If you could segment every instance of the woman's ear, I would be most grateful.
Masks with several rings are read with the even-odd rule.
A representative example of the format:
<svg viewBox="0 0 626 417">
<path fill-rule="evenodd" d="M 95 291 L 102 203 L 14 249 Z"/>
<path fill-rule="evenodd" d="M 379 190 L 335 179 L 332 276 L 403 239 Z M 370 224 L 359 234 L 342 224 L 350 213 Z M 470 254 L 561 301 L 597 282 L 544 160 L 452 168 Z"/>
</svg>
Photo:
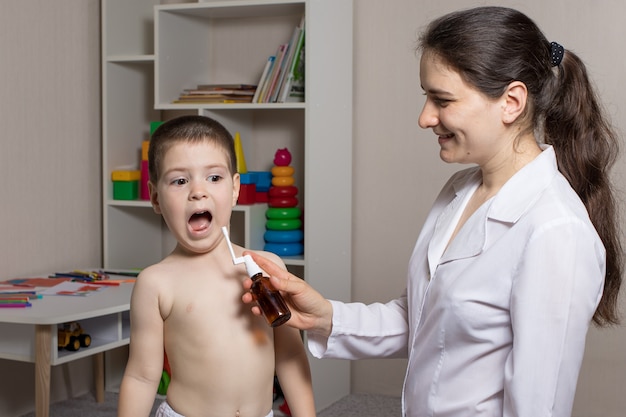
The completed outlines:
<svg viewBox="0 0 626 417">
<path fill-rule="evenodd" d="M 240 174 L 236 172 L 233 176 L 233 193 L 232 206 L 234 207 L 237 203 L 238 198 L 240 190 Z"/>
<path fill-rule="evenodd" d="M 519 81 L 513 81 L 508 86 L 503 95 L 504 103 L 502 115 L 502 121 L 506 124 L 512 124 L 525 112 L 526 107 L 528 92 L 525 84 Z"/>
<path fill-rule="evenodd" d="M 148 183 L 148 188 L 150 199 L 154 212 L 158 214 L 161 214 L 160 206 L 159 202 L 158 197 L 157 187 L 150 181 Z"/>
</svg>

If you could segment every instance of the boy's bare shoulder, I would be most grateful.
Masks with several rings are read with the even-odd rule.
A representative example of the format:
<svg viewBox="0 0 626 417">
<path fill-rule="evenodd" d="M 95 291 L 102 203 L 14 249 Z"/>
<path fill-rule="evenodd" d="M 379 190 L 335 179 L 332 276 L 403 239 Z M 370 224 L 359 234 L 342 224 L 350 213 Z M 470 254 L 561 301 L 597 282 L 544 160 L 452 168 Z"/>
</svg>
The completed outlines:
<svg viewBox="0 0 626 417">
<path fill-rule="evenodd" d="M 167 274 L 167 268 L 160 261 L 159 263 L 151 265 L 141 270 L 137 278 L 138 280 L 155 279 L 166 276 Z"/>
<path fill-rule="evenodd" d="M 163 317 L 167 317 L 170 313 L 173 301 L 177 296 L 176 273 L 176 269 L 171 265 L 162 261 L 145 268 L 141 271 L 137 277 L 133 291 L 134 306 L 145 306 L 145 303 L 158 302 L 160 312 Z"/>
<path fill-rule="evenodd" d="M 166 258 L 158 263 L 145 267 L 137 276 L 136 285 L 142 286 L 154 287 L 152 288 L 167 286 L 172 277 L 176 276 L 176 274 L 178 267 L 175 262 L 168 261 L 168 258 Z"/>
<path fill-rule="evenodd" d="M 259 250 L 255 250 L 247 249 L 251 252 L 253 252 L 262 256 L 270 260 L 283 269 L 286 269 L 286 266 L 283 260 L 276 254 L 272 252 L 265 251 Z"/>
</svg>

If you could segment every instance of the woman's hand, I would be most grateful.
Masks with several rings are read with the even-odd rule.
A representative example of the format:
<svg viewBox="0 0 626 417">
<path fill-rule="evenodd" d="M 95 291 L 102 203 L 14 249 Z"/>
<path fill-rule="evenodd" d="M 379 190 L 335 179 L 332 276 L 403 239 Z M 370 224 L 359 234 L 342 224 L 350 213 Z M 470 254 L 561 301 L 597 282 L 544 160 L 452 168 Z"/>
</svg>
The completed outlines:
<svg viewBox="0 0 626 417">
<path fill-rule="evenodd" d="M 271 284 L 281 292 L 291 311 L 291 317 L 286 324 L 298 329 L 312 331 L 322 334 L 329 337 L 332 329 L 332 317 L 333 313 L 331 303 L 302 279 L 279 267 L 273 262 L 258 254 L 250 251 L 245 251 L 243 255 L 250 255 L 262 270 L 269 274 Z M 253 303 L 253 296 L 248 290 L 241 299 L 246 303 Z M 249 290 L 252 283 L 251 279 L 246 279 L 243 283 L 245 289 Z M 253 313 L 257 315 L 262 313 L 256 304 L 252 309 Z"/>
</svg>

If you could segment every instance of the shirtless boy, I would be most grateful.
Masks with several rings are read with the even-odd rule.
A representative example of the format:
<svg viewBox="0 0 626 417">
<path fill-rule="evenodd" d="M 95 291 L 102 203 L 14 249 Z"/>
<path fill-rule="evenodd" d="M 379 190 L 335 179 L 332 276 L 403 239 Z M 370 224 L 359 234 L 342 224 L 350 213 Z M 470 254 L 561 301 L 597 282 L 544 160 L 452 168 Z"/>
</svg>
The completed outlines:
<svg viewBox="0 0 626 417">
<path fill-rule="evenodd" d="M 257 417 L 272 416 L 273 381 L 275 371 L 294 417 L 315 416 L 310 370 L 299 331 L 288 326 L 271 327 L 242 303 L 242 282 L 247 276 L 244 265 L 234 265 L 221 226 L 229 226 L 232 208 L 236 204 L 240 185 L 232 136 L 221 124 L 204 116 L 182 116 L 164 123 L 154 132 L 149 149 L 150 198 L 155 212 L 161 215 L 177 241 L 175 249 L 160 262 L 143 270 L 137 278 L 131 301 L 131 321 L 130 354 L 120 390 L 118 417 L 149 417 L 162 373 L 165 349 L 171 369 L 171 377 L 166 400 L 160 406 L 157 416 L 216 417 Z M 283 267 L 279 257 L 270 253 L 263 253 Z M 244 248 L 235 245 L 235 256 L 241 256 Z"/>
</svg>

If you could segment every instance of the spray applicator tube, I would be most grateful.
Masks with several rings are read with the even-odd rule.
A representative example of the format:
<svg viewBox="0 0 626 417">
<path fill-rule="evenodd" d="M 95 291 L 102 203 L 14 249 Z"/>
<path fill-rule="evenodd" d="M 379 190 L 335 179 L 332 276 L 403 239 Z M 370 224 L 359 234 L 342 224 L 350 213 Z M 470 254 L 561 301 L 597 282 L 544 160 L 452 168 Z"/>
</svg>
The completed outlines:
<svg viewBox="0 0 626 417">
<path fill-rule="evenodd" d="M 291 313 L 287 305 L 279 292 L 271 284 L 269 278 L 263 275 L 263 272 L 249 254 L 243 257 L 236 257 L 230 241 L 227 228 L 223 226 L 222 230 L 226 238 L 234 265 L 244 263 L 248 274 L 253 282 L 252 286 L 250 290 L 263 315 L 270 326 L 275 327 L 282 325 L 291 318 Z"/>
</svg>

